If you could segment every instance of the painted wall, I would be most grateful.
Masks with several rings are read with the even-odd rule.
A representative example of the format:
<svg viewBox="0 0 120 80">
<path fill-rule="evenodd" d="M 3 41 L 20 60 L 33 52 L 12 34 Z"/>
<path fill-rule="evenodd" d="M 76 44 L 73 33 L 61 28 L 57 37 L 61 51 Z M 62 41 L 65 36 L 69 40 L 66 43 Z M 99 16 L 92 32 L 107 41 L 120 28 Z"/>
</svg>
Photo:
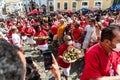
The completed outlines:
<svg viewBox="0 0 120 80">
<path fill-rule="evenodd" d="M 21 1 L 19 0 L 5 0 L 6 3 L 15 2 Z"/>
<path fill-rule="evenodd" d="M 68 10 L 72 10 L 72 2 L 76 2 L 77 4 L 77 10 L 80 10 L 78 9 L 82 8 L 82 2 L 86 1 L 87 3 L 88 1 L 88 8 L 95 8 L 95 3 L 96 1 L 100 1 L 102 4 L 101 10 L 102 8 L 103 10 L 111 6 L 112 2 L 112 0 L 55 0 L 55 4 L 54 7 L 55 5 L 55 10 L 57 10 L 57 2 L 60 2 L 60 10 L 64 10 L 64 2 L 68 2 Z"/>
</svg>

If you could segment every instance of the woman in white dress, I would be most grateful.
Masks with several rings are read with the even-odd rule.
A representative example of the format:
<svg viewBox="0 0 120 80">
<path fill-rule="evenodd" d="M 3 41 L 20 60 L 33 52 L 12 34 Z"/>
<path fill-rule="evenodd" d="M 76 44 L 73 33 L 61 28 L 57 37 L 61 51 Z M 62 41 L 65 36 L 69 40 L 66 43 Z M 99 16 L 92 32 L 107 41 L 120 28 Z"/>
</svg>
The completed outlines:
<svg viewBox="0 0 120 80">
<path fill-rule="evenodd" d="M 102 28 L 102 24 L 99 22 L 97 22 L 95 26 L 95 29 L 91 36 L 90 45 L 88 46 L 91 46 L 99 42 L 100 40 L 101 32 Z"/>
</svg>

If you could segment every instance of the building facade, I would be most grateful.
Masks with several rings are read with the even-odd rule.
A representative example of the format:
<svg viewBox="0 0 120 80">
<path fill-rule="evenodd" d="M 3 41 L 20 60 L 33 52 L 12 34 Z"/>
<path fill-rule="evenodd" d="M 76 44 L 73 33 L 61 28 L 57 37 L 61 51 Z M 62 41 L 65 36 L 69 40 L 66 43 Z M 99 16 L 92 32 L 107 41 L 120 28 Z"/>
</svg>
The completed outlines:
<svg viewBox="0 0 120 80">
<path fill-rule="evenodd" d="M 54 11 L 55 6 L 54 5 L 54 0 L 48 0 L 47 3 L 49 12 L 50 11 Z"/>
<path fill-rule="evenodd" d="M 5 7 L 4 9 L 5 5 L 4 7 L 5 3 L 5 0 L 0 0 L 0 15 L 3 15 L 5 12 Z"/>
<path fill-rule="evenodd" d="M 103 10 L 110 7 L 112 4 L 112 0 L 55 0 L 54 4 L 55 8 L 55 10 L 74 10 L 74 11 L 78 10 L 82 8 L 101 8 Z"/>
<path fill-rule="evenodd" d="M 24 7 L 22 1 L 23 0 L 0 0 L 0 15 L 4 15 L 9 14 L 18 13 L 20 16 L 21 11 L 23 14 L 24 10 Z"/>
<path fill-rule="evenodd" d="M 6 3 L 6 10 L 7 14 L 18 13 L 20 15 L 21 12 L 24 12 L 24 9 L 22 1 L 17 1 L 19 2 L 14 2 Z"/>
</svg>

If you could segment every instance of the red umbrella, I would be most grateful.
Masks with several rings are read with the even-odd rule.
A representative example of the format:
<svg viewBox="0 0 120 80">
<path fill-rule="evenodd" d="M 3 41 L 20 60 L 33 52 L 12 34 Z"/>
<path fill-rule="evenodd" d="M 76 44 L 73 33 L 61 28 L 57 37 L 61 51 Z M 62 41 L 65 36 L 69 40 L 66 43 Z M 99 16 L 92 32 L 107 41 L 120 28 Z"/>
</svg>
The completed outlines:
<svg viewBox="0 0 120 80">
<path fill-rule="evenodd" d="M 28 13 L 28 16 L 37 14 L 41 14 L 43 12 L 36 9 L 35 9 L 33 10 L 32 11 Z"/>
</svg>

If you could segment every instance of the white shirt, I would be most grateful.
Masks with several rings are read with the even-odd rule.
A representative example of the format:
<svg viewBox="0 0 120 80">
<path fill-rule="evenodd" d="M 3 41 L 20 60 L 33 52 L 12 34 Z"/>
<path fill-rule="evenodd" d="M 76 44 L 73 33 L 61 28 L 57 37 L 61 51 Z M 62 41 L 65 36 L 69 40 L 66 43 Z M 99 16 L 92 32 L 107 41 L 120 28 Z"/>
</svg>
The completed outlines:
<svg viewBox="0 0 120 80">
<path fill-rule="evenodd" d="M 95 30 L 95 27 L 90 27 L 92 26 L 88 25 L 85 27 L 86 34 L 84 40 L 84 41 L 88 42 L 90 39 L 92 34 Z"/>
<path fill-rule="evenodd" d="M 19 47 L 22 47 L 21 42 L 20 36 L 17 34 L 12 34 L 12 40 L 13 44 Z"/>
</svg>

